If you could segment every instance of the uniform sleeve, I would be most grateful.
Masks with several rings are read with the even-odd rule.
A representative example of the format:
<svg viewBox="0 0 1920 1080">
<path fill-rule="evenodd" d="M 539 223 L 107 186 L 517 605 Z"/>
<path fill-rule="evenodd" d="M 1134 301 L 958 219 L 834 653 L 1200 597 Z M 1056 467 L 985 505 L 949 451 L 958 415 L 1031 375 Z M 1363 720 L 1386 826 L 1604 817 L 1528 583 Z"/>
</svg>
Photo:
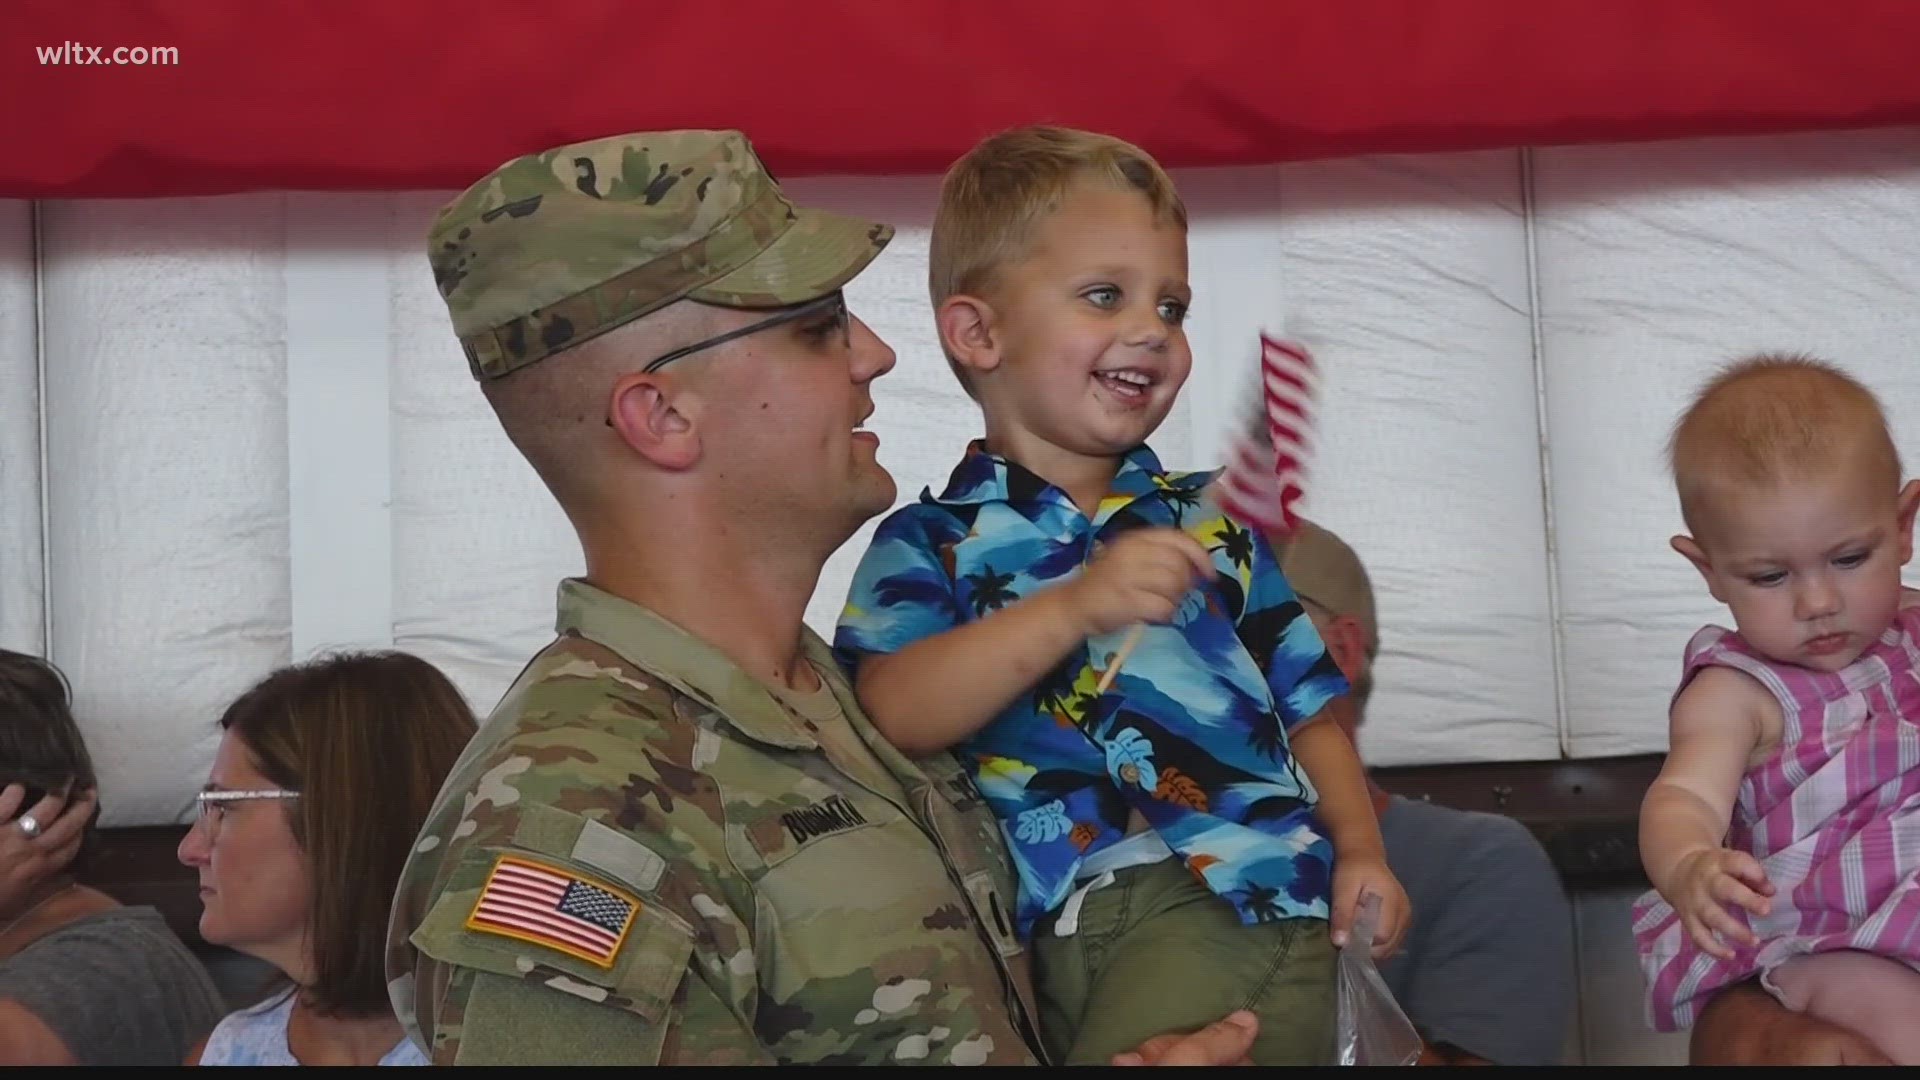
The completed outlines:
<svg viewBox="0 0 1920 1080">
<path fill-rule="evenodd" d="M 1315 717 L 1330 700 L 1349 691 L 1350 685 L 1333 660 L 1312 621 L 1282 573 L 1266 538 L 1254 529 L 1247 597 L 1236 627 L 1240 638 L 1263 673 L 1288 731 Z"/>
<path fill-rule="evenodd" d="M 882 521 L 856 569 L 836 631 L 834 648 L 842 664 L 852 671 L 862 654 L 892 654 L 922 639 L 955 627 L 960 621 L 951 569 L 943 560 L 943 553 L 959 538 L 943 519 L 916 506 L 904 508 Z"/>
<path fill-rule="evenodd" d="M 753 1065 L 774 1063 L 750 1030 L 708 984 L 694 977 L 681 977 L 674 1003 L 656 1020 L 571 994 L 558 993 L 536 982 L 472 968 L 458 968 L 439 1006 L 440 1032 L 431 1055 L 434 1065 Z"/>
<path fill-rule="evenodd" d="M 713 761 L 716 735 L 677 716 L 670 698 L 638 672 L 584 657 L 567 661 L 527 693 L 516 725 L 497 745 L 463 762 L 425 830 L 401 882 L 390 939 L 408 945 L 394 997 L 402 1021 L 438 1064 L 712 1064 L 766 1061 L 751 1024 L 759 994 L 752 945 L 753 896 L 727 859 L 719 786 L 694 763 Z"/>
</svg>

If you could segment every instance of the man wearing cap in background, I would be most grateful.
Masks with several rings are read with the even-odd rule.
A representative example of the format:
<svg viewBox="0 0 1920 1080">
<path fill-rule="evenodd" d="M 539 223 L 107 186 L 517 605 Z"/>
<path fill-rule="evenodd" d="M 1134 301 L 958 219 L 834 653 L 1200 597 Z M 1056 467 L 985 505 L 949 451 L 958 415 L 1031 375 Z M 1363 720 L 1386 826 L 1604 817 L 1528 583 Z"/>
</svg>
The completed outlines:
<svg viewBox="0 0 1920 1080">
<path fill-rule="evenodd" d="M 1551 1065 L 1561 1063 L 1575 990 L 1570 905 L 1545 851 L 1524 827 L 1510 818 L 1449 808 L 1390 795 L 1375 785 L 1372 792 L 1391 869 L 1406 889 L 1416 918 L 1400 954 L 1380 965 L 1383 977 L 1427 1044 L 1423 1064 Z M 1374 596 L 1363 564 L 1345 542 L 1320 526 L 1307 522 L 1291 540 L 1278 541 L 1283 572 L 1354 690 L 1328 707 L 1355 743 L 1371 686 L 1371 664 L 1379 648 Z"/>
<path fill-rule="evenodd" d="M 472 369 L 504 429 L 567 513 L 581 541 L 587 574 L 559 585 L 557 639 L 534 657 L 456 765 L 403 873 L 390 918 L 388 972 L 396 1013 L 437 1064 L 1032 1064 L 1038 1059 L 1026 958 L 1011 931 L 1011 873 L 994 819 L 951 757 L 908 762 L 875 733 L 803 612 L 827 557 L 896 496 L 862 423 L 873 409 L 869 384 L 893 366 L 893 352 L 847 310 L 840 291 L 891 239 L 890 227 L 791 206 L 738 132 L 639 133 L 559 148 L 509 161 L 459 196 L 437 216 L 429 239 L 432 270 Z M 1162 1036 L 1127 1063 L 1238 1063 L 1252 1039 L 1239 1014 L 1187 1037 Z"/>
</svg>

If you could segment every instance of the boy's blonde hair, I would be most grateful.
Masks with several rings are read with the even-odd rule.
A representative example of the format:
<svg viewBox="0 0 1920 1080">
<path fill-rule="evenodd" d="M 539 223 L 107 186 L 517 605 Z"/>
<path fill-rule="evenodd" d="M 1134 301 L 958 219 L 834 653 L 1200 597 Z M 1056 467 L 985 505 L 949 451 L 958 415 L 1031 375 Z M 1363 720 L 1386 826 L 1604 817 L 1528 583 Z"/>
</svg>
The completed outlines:
<svg viewBox="0 0 1920 1080">
<path fill-rule="evenodd" d="M 1667 450 L 1687 527 L 1698 538 L 1710 491 L 1716 482 L 1765 483 L 1818 476 L 1837 468 L 1865 468 L 1883 482 L 1890 498 L 1898 489 L 1903 469 L 1880 403 L 1871 391 L 1835 366 L 1807 355 L 1763 354 L 1737 361 L 1713 376 L 1676 424 Z"/>
<path fill-rule="evenodd" d="M 1158 221 L 1187 229 L 1186 211 L 1169 176 L 1149 154 L 1134 145 L 1109 135 L 1050 125 L 1034 125 L 1004 131 L 986 139 L 953 164 L 944 177 L 929 243 L 929 290 L 935 310 L 952 295 L 981 295 L 992 286 L 997 270 L 1025 256 L 1037 224 L 1058 207 L 1065 192 L 1077 180 L 1091 179 L 1140 192 L 1148 201 Z M 947 360 L 971 396 L 975 391 L 949 351 Z"/>
</svg>

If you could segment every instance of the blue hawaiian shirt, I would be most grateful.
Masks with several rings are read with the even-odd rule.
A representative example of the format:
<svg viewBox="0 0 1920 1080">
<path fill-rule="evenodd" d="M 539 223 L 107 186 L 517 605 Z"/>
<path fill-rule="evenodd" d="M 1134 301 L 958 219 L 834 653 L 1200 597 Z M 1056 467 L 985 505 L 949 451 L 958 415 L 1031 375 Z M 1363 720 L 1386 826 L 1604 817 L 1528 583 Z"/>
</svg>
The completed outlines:
<svg viewBox="0 0 1920 1080">
<path fill-rule="evenodd" d="M 1001 823 L 1020 874 L 1018 933 L 1029 938 L 1038 919 L 1064 902 L 1085 859 L 1124 838 L 1130 809 L 1136 809 L 1184 863 L 1251 923 L 1328 914 L 1332 847 L 1314 820 L 1315 790 L 1290 753 L 1287 733 L 1349 687 L 1282 574 L 1264 537 L 1223 515 L 1205 489 L 1216 473 L 1167 473 L 1144 445 L 1128 454 L 1092 521 L 1063 492 L 975 442 L 938 498 L 928 491 L 882 520 L 857 570 L 834 644 L 849 667 L 863 654 L 890 653 L 991 612 L 1080 572 L 1095 546 L 1134 528 L 1177 525 L 1212 551 L 1217 577 L 1192 592 L 1169 625 L 1150 625 L 1105 695 L 1093 690 L 1128 629 L 1092 638 L 957 750 Z"/>
</svg>

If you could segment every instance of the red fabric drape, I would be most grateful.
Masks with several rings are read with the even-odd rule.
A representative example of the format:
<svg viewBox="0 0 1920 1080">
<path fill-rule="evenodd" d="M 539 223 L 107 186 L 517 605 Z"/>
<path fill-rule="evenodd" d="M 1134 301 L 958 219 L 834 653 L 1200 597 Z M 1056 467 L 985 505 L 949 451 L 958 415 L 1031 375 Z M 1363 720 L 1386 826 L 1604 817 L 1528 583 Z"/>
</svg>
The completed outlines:
<svg viewBox="0 0 1920 1080">
<path fill-rule="evenodd" d="M 5 0 L 0 5 L 0 197 L 162 196 L 268 189 L 454 189 L 515 153 L 619 131 L 668 127 L 740 127 L 778 174 L 937 172 L 985 132 L 1017 123 L 1051 119 L 1133 138 L 1172 166 L 1237 164 L 1353 154 L 1749 133 L 1920 122 L 1920 3 L 1896 0 L 1108 0 L 467 0 Z M 174 47 L 178 64 L 42 63 L 40 53 L 70 42 L 101 49 Z"/>
</svg>

